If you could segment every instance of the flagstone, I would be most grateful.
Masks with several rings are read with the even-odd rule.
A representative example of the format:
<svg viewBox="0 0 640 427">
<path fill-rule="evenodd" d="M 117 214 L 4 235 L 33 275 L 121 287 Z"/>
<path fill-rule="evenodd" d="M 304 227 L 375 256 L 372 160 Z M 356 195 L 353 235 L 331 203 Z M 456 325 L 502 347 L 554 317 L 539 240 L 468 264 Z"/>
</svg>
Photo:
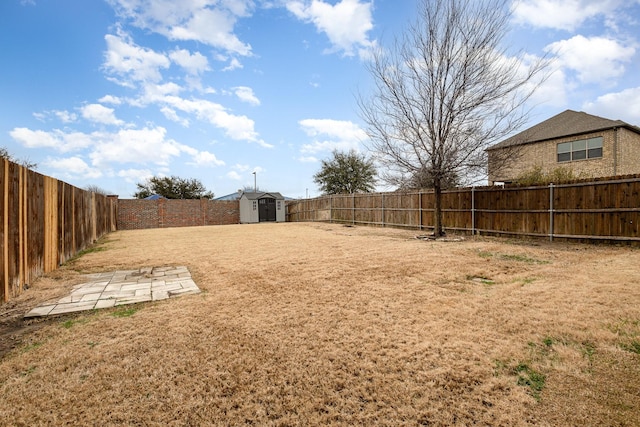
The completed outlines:
<svg viewBox="0 0 640 427">
<path fill-rule="evenodd" d="M 37 317 L 112 307 L 122 305 L 161 300 L 182 295 L 199 293 L 200 289 L 191 278 L 188 268 L 184 266 L 177 267 L 161 267 L 157 268 L 143 267 L 138 270 L 121 270 L 113 272 L 97 273 L 86 275 L 87 282 L 73 286 L 70 294 L 59 299 L 48 301 L 29 311 L 24 317 Z"/>
</svg>

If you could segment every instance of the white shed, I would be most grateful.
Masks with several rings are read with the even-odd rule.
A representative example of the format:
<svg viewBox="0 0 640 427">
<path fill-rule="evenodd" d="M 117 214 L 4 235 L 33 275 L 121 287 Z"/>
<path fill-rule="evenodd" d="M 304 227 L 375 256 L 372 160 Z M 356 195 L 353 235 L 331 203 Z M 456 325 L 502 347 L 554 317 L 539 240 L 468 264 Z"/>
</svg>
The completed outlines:
<svg viewBox="0 0 640 427">
<path fill-rule="evenodd" d="M 268 221 L 277 222 L 285 222 L 285 199 L 280 193 L 274 192 L 242 192 L 239 201 L 240 219 L 240 223 L 255 223 Z"/>
</svg>

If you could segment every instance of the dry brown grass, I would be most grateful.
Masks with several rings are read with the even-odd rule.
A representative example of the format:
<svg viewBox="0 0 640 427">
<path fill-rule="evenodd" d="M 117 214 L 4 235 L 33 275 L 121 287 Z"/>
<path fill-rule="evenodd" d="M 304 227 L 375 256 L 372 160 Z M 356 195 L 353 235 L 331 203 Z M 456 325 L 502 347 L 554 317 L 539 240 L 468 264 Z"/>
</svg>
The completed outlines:
<svg viewBox="0 0 640 427">
<path fill-rule="evenodd" d="M 40 322 L 41 327 L 24 335 L 19 346 L 0 359 L 0 424 L 164 425 L 640 425 L 640 355 L 633 351 L 640 340 L 640 251 L 634 248 L 513 242 L 495 239 L 469 239 L 463 242 L 427 242 L 413 239 L 415 232 L 322 224 L 260 224 L 117 232 L 109 236 L 104 251 L 87 254 L 58 274 L 74 276 L 72 269 L 89 272 L 167 265 L 187 265 L 203 294 L 135 306 L 135 313 L 115 309 Z M 44 298 L 47 278 L 35 284 L 16 304 Z M 530 374 L 540 386 L 544 375 L 542 391 L 525 384 Z"/>
</svg>

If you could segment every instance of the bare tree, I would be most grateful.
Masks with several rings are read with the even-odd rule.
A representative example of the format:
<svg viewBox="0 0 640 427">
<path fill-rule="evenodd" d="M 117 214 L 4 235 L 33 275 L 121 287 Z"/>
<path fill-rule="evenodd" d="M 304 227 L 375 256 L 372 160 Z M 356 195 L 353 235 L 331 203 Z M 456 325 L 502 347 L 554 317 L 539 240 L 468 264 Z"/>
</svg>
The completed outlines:
<svg viewBox="0 0 640 427">
<path fill-rule="evenodd" d="M 87 191 L 106 196 L 111 194 L 113 194 L 108 191 L 95 184 L 90 184 L 83 188 Z"/>
<path fill-rule="evenodd" d="M 5 159 L 14 163 L 16 163 L 28 169 L 36 170 L 37 166 L 37 163 L 30 161 L 28 158 L 22 159 L 15 158 L 8 150 L 6 147 L 0 147 L 0 159 Z"/>
<path fill-rule="evenodd" d="M 531 59 L 521 51 L 510 57 L 502 43 L 508 31 L 510 13 L 508 0 L 420 0 L 416 21 L 390 49 L 378 49 L 368 67 L 376 85 L 371 98 L 358 97 L 358 102 L 371 144 L 383 168 L 382 179 L 390 184 L 402 187 L 417 176 L 431 184 L 435 194 L 434 235 L 443 235 L 441 200 L 443 187 L 452 176 L 467 184 L 487 173 L 486 148 L 513 133 L 528 121 L 528 113 L 525 104 L 545 77 L 546 58 Z"/>
</svg>

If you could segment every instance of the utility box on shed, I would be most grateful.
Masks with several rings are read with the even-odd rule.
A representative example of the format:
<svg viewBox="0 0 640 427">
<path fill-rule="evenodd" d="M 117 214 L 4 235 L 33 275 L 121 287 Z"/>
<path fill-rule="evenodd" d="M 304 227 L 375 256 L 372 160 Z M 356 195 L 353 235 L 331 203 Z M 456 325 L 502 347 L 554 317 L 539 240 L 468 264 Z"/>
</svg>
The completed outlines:
<svg viewBox="0 0 640 427">
<path fill-rule="evenodd" d="M 239 200 L 240 218 L 240 223 L 276 222 L 285 222 L 285 199 L 280 193 L 274 192 L 242 192 Z"/>
</svg>

